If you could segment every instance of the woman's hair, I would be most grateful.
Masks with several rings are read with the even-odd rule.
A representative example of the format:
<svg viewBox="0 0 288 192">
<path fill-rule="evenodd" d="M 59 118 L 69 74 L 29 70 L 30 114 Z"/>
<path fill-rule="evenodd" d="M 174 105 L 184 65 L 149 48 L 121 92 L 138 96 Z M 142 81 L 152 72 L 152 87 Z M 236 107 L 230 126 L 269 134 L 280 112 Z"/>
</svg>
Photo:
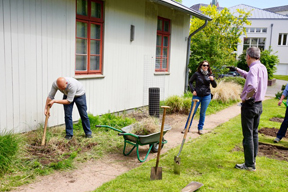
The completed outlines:
<svg viewBox="0 0 288 192">
<path fill-rule="evenodd" d="M 201 62 L 200 63 L 197 69 L 198 72 L 202 72 L 200 70 L 203 64 L 203 63 L 207 62 L 208 64 L 208 73 L 209 75 L 212 74 L 212 69 L 211 71 L 210 65 L 208 61 L 205 60 Z"/>
</svg>

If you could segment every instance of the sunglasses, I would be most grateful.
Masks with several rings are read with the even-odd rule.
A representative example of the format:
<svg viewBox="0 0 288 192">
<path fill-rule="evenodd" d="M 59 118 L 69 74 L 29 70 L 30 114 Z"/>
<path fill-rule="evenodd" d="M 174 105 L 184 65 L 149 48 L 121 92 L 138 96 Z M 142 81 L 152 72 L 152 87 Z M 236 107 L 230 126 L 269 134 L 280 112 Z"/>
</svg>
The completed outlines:
<svg viewBox="0 0 288 192">
<path fill-rule="evenodd" d="M 204 65 L 206 64 L 202 65 L 204 67 L 209 67 L 209 65 Z"/>
</svg>

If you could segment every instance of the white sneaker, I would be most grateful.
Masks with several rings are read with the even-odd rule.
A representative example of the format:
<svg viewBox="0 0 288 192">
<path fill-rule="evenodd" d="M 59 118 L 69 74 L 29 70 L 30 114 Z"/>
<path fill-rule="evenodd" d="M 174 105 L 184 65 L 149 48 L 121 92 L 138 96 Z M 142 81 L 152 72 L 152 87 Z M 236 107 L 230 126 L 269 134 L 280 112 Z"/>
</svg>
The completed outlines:
<svg viewBox="0 0 288 192">
<path fill-rule="evenodd" d="M 274 143 L 278 143 L 281 139 L 280 140 L 277 136 L 274 140 Z"/>
</svg>

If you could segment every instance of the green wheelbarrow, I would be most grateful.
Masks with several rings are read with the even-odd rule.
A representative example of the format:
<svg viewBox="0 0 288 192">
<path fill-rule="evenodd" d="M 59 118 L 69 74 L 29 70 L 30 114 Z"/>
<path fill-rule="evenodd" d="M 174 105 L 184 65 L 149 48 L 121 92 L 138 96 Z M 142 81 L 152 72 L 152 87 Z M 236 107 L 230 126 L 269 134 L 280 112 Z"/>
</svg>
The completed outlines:
<svg viewBox="0 0 288 192">
<path fill-rule="evenodd" d="M 96 125 L 96 127 L 100 127 L 112 129 L 113 130 L 119 132 L 118 136 L 123 136 L 124 140 L 124 144 L 123 155 L 128 156 L 136 147 L 137 157 L 140 162 L 142 162 L 146 161 L 146 160 L 151 150 L 154 153 L 158 152 L 158 149 L 160 137 L 160 132 L 154 133 L 147 135 L 136 135 L 130 132 L 133 128 L 133 124 L 125 127 L 120 130 L 116 128 L 105 125 Z M 149 149 L 144 159 L 140 159 L 139 152 L 139 146 L 143 146 L 145 145 L 149 145 Z M 172 128 L 168 125 L 164 125 L 163 135 L 169 130 Z M 132 149 L 126 153 L 126 147 L 127 143 L 134 146 L 133 147 Z M 163 148 L 164 144 L 168 143 L 167 142 L 163 136 L 161 148 Z"/>
</svg>

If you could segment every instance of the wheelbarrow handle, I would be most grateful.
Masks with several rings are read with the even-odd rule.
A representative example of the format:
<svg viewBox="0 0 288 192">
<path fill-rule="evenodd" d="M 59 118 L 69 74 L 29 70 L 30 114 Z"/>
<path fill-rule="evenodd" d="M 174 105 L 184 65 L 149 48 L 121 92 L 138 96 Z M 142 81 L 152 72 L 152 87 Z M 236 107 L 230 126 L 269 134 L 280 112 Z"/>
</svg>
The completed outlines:
<svg viewBox="0 0 288 192">
<path fill-rule="evenodd" d="M 122 132 L 122 133 L 117 134 L 120 136 L 124 135 L 123 136 L 129 135 L 137 138 L 138 136 L 139 135 L 134 135 L 136 134 Z"/>
<path fill-rule="evenodd" d="M 108 128 L 118 132 L 123 133 L 123 131 L 116 128 L 105 125 L 97 125 L 94 127 L 99 127 Z"/>
</svg>

